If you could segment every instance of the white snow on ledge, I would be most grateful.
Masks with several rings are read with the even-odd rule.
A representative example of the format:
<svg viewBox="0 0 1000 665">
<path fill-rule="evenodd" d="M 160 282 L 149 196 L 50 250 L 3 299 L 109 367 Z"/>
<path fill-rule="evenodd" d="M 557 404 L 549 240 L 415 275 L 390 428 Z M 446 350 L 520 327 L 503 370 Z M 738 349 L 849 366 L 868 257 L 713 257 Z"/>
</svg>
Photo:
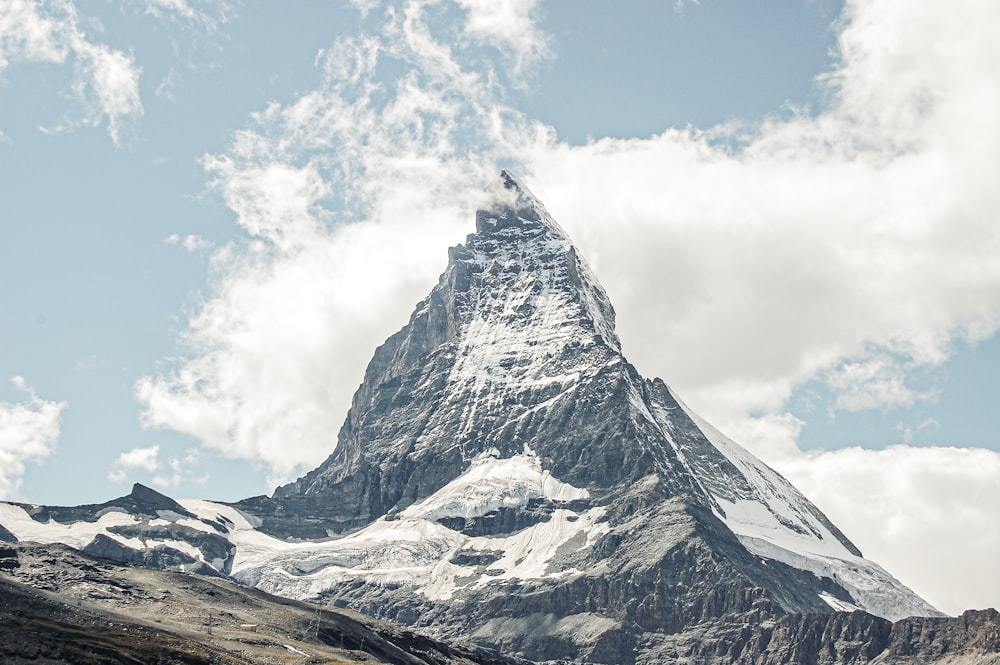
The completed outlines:
<svg viewBox="0 0 1000 665">
<path fill-rule="evenodd" d="M 938 612 L 874 562 L 851 555 L 842 557 L 825 556 L 813 553 L 792 551 L 767 540 L 738 534 L 739 541 L 752 553 L 762 557 L 778 561 L 821 577 L 832 579 L 850 593 L 856 604 L 852 609 L 861 609 L 890 620 L 895 621 L 911 616 L 939 616 Z M 822 598 L 827 604 L 831 604 L 827 598 Z"/>
<path fill-rule="evenodd" d="M 420 518 L 433 521 L 449 517 L 476 518 L 502 508 L 518 508 L 526 506 L 530 500 L 542 498 L 560 502 L 566 502 L 590 497 L 588 491 L 571 485 L 554 478 L 548 470 L 542 470 L 540 458 L 526 445 L 522 454 L 502 459 L 498 457 L 499 451 L 492 449 L 478 456 L 464 473 L 424 500 L 409 507 L 400 513 L 401 518 Z"/>
<path fill-rule="evenodd" d="M 850 612 L 862 609 L 855 605 L 837 598 L 825 591 L 818 594 L 820 599 L 836 611 Z"/>
</svg>

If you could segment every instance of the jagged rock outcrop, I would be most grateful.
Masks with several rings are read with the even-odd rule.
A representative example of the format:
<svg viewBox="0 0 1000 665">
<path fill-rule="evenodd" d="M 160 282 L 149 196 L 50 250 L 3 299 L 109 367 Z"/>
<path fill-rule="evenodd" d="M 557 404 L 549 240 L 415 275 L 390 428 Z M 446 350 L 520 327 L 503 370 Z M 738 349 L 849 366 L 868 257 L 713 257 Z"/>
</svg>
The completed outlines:
<svg viewBox="0 0 1000 665">
<path fill-rule="evenodd" d="M 906 619 L 893 624 L 887 648 L 875 662 L 880 663 L 903 663 L 922 664 L 950 662 L 955 663 L 976 663 L 980 665 L 1000 665 L 1000 613 L 993 608 L 985 610 L 969 610 L 956 618 L 926 617 L 915 617 Z"/>
</svg>

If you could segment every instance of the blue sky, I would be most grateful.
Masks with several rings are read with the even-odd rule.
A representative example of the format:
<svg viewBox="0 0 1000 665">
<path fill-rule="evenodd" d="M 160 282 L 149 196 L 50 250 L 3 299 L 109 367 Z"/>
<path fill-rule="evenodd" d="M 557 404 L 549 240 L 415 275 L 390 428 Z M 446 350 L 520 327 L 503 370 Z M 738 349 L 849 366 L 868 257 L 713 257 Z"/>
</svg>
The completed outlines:
<svg viewBox="0 0 1000 665">
<path fill-rule="evenodd" d="M 977 584 L 975 576 L 1000 555 L 995 511 L 1000 489 L 995 377 L 1000 361 L 1000 239 L 995 232 L 998 197 L 988 176 L 998 168 L 996 9 L 933 3 L 792 1 L 768 7 L 731 1 L 606 3 L 532 0 L 332 3 L 18 0 L 0 9 L 0 280 L 0 492 L 2 498 L 61 504 L 103 501 L 142 481 L 174 495 L 229 499 L 264 493 L 316 465 L 331 451 L 350 398 L 375 345 L 400 326 L 446 264 L 445 249 L 471 230 L 476 194 L 502 166 L 517 170 L 576 241 L 615 302 L 626 353 L 645 375 L 661 376 L 706 417 L 792 479 L 871 556 L 945 610 L 1000 603 L 1000 587 Z M 940 578 L 944 566 L 968 570 L 963 580 Z"/>
</svg>

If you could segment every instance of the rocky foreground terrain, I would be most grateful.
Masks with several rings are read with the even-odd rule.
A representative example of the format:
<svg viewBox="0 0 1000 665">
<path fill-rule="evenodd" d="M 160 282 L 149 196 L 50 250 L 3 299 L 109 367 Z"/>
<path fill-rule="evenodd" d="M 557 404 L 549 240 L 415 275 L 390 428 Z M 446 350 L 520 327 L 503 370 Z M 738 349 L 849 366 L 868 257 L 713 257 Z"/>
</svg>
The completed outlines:
<svg viewBox="0 0 1000 665">
<path fill-rule="evenodd" d="M 112 563 L 61 545 L 18 544 L 0 547 L 0 663 L 45 665 L 86 663 L 144 664 L 349 663 L 525 665 L 525 660 L 452 646 L 415 632 L 347 610 L 329 608 L 278 597 L 219 578 Z M 893 623 L 861 611 L 826 614 L 790 614 L 775 620 L 739 625 L 701 624 L 675 634 L 654 656 L 659 662 L 752 665 L 860 665 L 869 664 L 958 665 L 1000 665 L 1000 614 L 996 610 L 969 611 L 958 617 L 913 617 Z"/>
<path fill-rule="evenodd" d="M 20 544 L 0 547 L 0 663 L 44 665 L 69 664 L 253 664 L 377 662 L 403 665 L 456 664 L 509 665 L 515 661 L 454 648 L 422 635 L 345 610 L 335 610 L 277 597 L 218 578 L 117 564 L 59 545 Z"/>
</svg>

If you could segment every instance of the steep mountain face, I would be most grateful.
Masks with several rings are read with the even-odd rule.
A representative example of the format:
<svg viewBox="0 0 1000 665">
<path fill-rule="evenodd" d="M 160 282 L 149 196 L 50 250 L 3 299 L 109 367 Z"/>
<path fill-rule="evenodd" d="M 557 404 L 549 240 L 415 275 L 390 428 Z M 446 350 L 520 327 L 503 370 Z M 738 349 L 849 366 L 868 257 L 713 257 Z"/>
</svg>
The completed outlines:
<svg viewBox="0 0 1000 665">
<path fill-rule="evenodd" d="M 203 501 L 174 501 L 138 485 L 129 496 L 100 506 L 60 509 L 0 504 L 0 520 L 11 540 L 62 542 L 123 561 L 227 575 L 277 595 L 342 606 L 532 660 L 616 663 L 649 662 L 796 662 L 794 648 L 781 640 L 820 635 L 804 650 L 842 649 L 844 662 L 864 662 L 885 650 L 889 620 L 940 614 L 862 554 L 828 519 L 786 480 L 692 413 L 660 379 L 645 380 L 622 355 L 609 298 L 565 234 L 535 197 L 507 172 L 491 185 L 466 244 L 450 249 L 447 269 L 404 327 L 376 350 L 330 457 L 315 470 L 269 497 L 254 497 L 230 506 Z M 856 611 L 852 623 L 833 610 Z"/>
</svg>

